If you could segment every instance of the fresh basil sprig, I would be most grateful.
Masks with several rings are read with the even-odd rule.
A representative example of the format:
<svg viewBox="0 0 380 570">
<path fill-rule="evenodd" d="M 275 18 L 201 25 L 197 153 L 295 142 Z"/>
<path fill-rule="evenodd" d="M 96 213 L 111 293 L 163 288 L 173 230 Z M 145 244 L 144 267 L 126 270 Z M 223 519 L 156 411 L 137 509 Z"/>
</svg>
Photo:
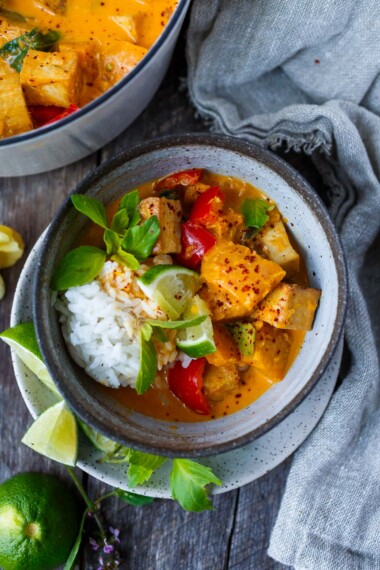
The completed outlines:
<svg viewBox="0 0 380 570">
<path fill-rule="evenodd" d="M 51 283 L 51 288 L 56 291 L 62 291 L 75 286 L 79 286 L 88 283 L 97 277 L 105 263 L 106 257 L 106 253 L 102 250 L 96 247 L 90 246 L 81 246 L 66 254 L 54 272 Z"/>
<path fill-rule="evenodd" d="M 140 395 L 147 391 L 153 382 L 157 373 L 158 368 L 157 355 L 155 347 L 151 338 L 152 333 L 152 329 L 143 326 L 140 330 L 140 365 L 135 387 L 136 392 Z"/>
<path fill-rule="evenodd" d="M 269 203 L 265 200 L 260 198 L 254 199 L 247 198 L 249 199 L 245 199 L 241 207 L 241 211 L 243 215 L 246 226 L 253 228 L 258 231 L 266 224 L 269 219 L 268 212 L 274 209 L 275 205 Z"/>
<path fill-rule="evenodd" d="M 60 38 L 60 34 L 56 31 L 51 30 L 45 34 L 37 29 L 34 29 L 4 44 L 0 50 L 0 57 L 14 69 L 18 72 L 21 72 L 26 55 L 30 49 L 41 51 L 50 51 Z"/>
<path fill-rule="evenodd" d="M 158 218 L 154 215 L 148 219 L 143 224 L 128 229 L 122 241 L 122 248 L 132 254 L 140 261 L 147 259 L 151 254 L 155 244 L 160 234 L 160 226 Z"/>
<path fill-rule="evenodd" d="M 109 228 L 108 227 L 107 216 L 106 210 L 103 204 L 99 201 L 97 199 L 80 194 L 75 194 L 71 196 L 71 200 L 76 210 L 87 216 L 91 221 L 105 229 Z"/>
</svg>

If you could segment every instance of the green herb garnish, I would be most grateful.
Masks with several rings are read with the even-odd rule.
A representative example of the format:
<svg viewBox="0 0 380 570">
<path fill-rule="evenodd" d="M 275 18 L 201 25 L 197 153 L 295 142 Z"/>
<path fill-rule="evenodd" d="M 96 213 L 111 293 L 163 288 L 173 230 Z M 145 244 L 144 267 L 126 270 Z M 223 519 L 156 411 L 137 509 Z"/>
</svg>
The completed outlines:
<svg viewBox="0 0 380 570">
<path fill-rule="evenodd" d="M 168 321 L 152 319 L 147 319 L 145 322 L 154 327 L 171 330 L 181 330 L 193 327 L 198 325 L 205 321 L 208 315 L 201 315 L 192 319 L 184 320 L 172 321 Z"/>
<path fill-rule="evenodd" d="M 158 469 L 166 462 L 167 458 L 129 449 L 128 458 L 129 467 L 128 472 L 128 487 L 133 488 L 146 482 L 157 469 Z"/>
<path fill-rule="evenodd" d="M 156 349 L 151 338 L 152 330 L 142 327 L 140 328 L 140 365 L 135 387 L 137 394 L 141 395 L 149 389 L 155 378 L 158 369 Z"/>
<path fill-rule="evenodd" d="M 116 489 L 115 492 L 116 496 L 125 502 L 133 506 L 142 506 L 151 504 L 154 502 L 154 498 L 152 497 L 137 494 L 126 491 L 120 489 Z"/>
<path fill-rule="evenodd" d="M 244 200 L 243 205 L 242 203 L 241 211 L 244 217 L 245 225 L 253 228 L 258 231 L 266 224 L 269 219 L 268 212 L 274 209 L 275 205 L 269 203 L 265 200 L 260 198 L 256 199 L 248 199 L 250 198 Z"/>
<path fill-rule="evenodd" d="M 160 225 L 157 216 L 152 216 L 142 224 L 128 229 L 122 242 L 122 248 L 132 254 L 140 261 L 147 259 L 151 254 L 155 244 L 160 234 Z"/>
<path fill-rule="evenodd" d="M 221 486 L 222 482 L 213 474 L 212 469 L 188 459 L 174 459 L 170 478 L 170 482 L 172 497 L 178 501 L 184 510 L 197 512 L 212 509 L 212 504 L 207 495 L 206 486 L 211 483 Z"/>
<path fill-rule="evenodd" d="M 44 34 L 37 29 L 34 29 L 4 44 L 0 49 L 0 57 L 14 69 L 18 72 L 21 71 L 25 57 L 30 49 L 41 51 L 50 51 L 60 38 L 60 34 L 57 32 L 52 30 Z"/>
<path fill-rule="evenodd" d="M 56 291 L 65 290 L 75 286 L 83 285 L 90 282 L 97 277 L 104 265 L 106 258 L 106 252 L 100 249 L 92 246 L 81 246 L 66 254 L 54 272 L 51 284 L 51 288 Z"/>
<path fill-rule="evenodd" d="M 106 210 L 103 204 L 99 201 L 97 199 L 80 194 L 75 194 L 71 196 L 71 200 L 76 210 L 82 213 L 88 217 L 91 221 L 105 229 L 108 229 L 107 215 Z"/>
</svg>

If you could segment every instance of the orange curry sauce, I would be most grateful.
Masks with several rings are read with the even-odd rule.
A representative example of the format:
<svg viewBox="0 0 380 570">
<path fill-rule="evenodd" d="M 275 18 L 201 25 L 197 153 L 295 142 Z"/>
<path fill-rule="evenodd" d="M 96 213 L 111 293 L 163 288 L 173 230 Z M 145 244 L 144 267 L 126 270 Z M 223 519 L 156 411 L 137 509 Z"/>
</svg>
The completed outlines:
<svg viewBox="0 0 380 570">
<path fill-rule="evenodd" d="M 186 407 L 169 389 L 165 370 L 160 372 L 154 385 L 143 395 L 138 395 L 134 389 L 128 388 L 110 389 L 112 388 L 100 387 L 125 406 L 146 415 L 159 419 L 180 422 L 199 422 L 222 417 L 242 409 L 248 406 L 268 390 L 273 383 L 272 379 L 265 376 L 261 371 L 251 367 L 245 372 L 241 373 L 241 379 L 239 388 L 226 395 L 223 401 L 210 402 L 212 410 L 211 416 L 200 415 Z M 202 182 L 214 186 L 219 186 L 225 196 L 225 205 L 240 211 L 240 206 L 245 198 L 268 198 L 265 194 L 251 185 L 238 179 L 214 174 L 209 172 L 204 172 Z M 81 245 L 91 245 L 103 247 L 103 230 L 94 224 L 89 224 L 87 229 L 81 241 Z M 296 357 L 303 343 L 305 331 L 288 330 L 292 342 L 286 370 L 290 368 Z M 305 264 L 301 258 L 299 273 L 292 278 L 291 282 L 304 286 L 308 286 L 308 282 Z M 156 180 L 138 187 L 141 199 L 155 194 L 153 188 Z M 120 200 L 108 205 L 107 211 L 110 221 L 116 211 Z M 290 234 L 292 246 L 300 253 L 297 245 Z"/>
</svg>

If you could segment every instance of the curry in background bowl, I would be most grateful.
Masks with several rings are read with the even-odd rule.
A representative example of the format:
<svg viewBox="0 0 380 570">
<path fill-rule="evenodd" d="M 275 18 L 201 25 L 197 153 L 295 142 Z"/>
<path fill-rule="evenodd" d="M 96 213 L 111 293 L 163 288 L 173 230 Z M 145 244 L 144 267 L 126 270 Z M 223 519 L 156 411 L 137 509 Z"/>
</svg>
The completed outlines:
<svg viewBox="0 0 380 570">
<path fill-rule="evenodd" d="M 42 352 L 50 373 L 68 403 L 83 420 L 111 438 L 153 453 L 191 456 L 215 454 L 248 443 L 278 423 L 303 400 L 321 376 L 332 357 L 341 332 L 345 310 L 345 272 L 339 244 L 326 211 L 305 181 L 280 160 L 262 149 L 227 137 L 191 135 L 166 139 L 142 146 L 116 159 L 85 180 L 54 220 L 43 245 L 35 282 L 34 307 L 35 323 Z"/>
<path fill-rule="evenodd" d="M 55 122 L 67 117 L 100 96 L 127 75 L 145 56 L 165 28 L 178 4 L 178 0 L 105 0 L 19 0 L 1 0 L 0 5 L 0 137 L 10 137 Z"/>
</svg>

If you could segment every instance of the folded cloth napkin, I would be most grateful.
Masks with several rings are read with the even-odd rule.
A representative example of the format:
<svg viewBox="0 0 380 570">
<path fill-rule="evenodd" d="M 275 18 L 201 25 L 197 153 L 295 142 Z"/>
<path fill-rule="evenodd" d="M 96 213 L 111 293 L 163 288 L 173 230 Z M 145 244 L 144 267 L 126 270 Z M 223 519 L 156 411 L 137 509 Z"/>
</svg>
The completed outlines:
<svg viewBox="0 0 380 570">
<path fill-rule="evenodd" d="M 310 153 L 330 190 L 330 212 L 339 230 L 348 263 L 350 294 L 345 340 L 351 354 L 350 367 L 319 425 L 295 455 L 277 521 L 271 537 L 269 555 L 282 563 L 296 568 L 321 570 L 380 569 L 380 445 L 379 370 L 376 342 L 379 338 L 379 306 L 377 295 L 380 272 L 379 254 L 371 245 L 380 230 L 380 4 L 377 0 L 194 0 L 187 42 L 188 84 L 191 98 L 199 113 L 209 120 L 214 130 L 238 136 L 272 148 L 285 143 L 290 148 Z"/>
</svg>

